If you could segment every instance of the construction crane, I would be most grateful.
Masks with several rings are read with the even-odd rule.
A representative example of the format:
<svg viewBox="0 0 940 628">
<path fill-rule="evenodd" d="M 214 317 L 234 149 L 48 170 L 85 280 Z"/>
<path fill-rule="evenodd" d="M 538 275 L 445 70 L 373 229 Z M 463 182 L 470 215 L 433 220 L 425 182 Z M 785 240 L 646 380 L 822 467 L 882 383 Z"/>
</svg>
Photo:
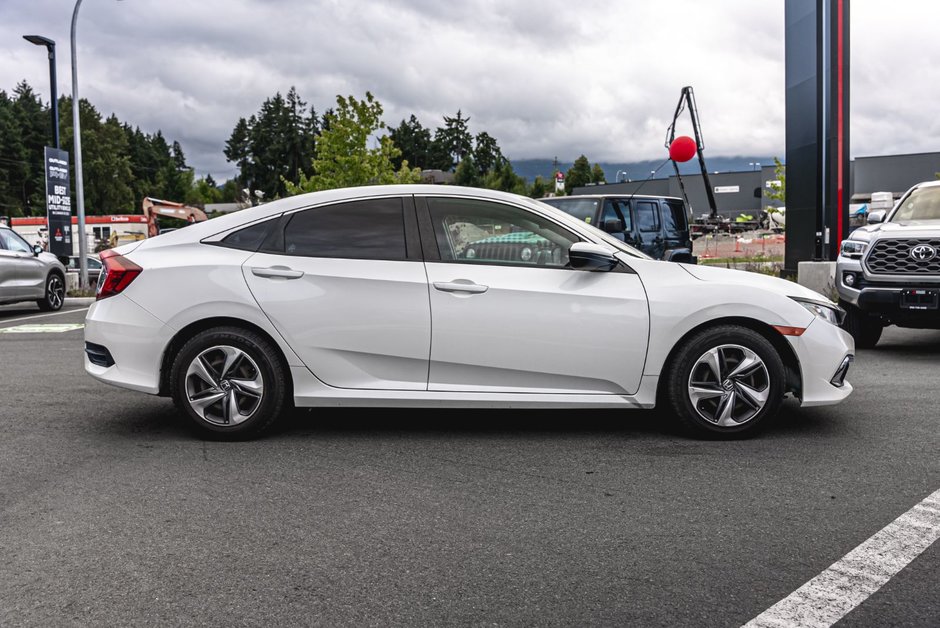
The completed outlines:
<svg viewBox="0 0 940 628">
<path fill-rule="evenodd" d="M 713 220 L 718 218 L 716 201 L 708 173 L 703 153 L 705 147 L 698 118 L 698 113 L 692 86 L 684 86 L 681 91 L 680 98 L 675 111 L 673 119 L 667 130 L 665 145 L 668 151 L 676 135 L 675 129 L 676 123 L 683 110 L 688 109 L 691 118 L 697 155 L 710 209 L 709 219 Z M 672 160 L 673 165 L 686 205 L 691 208 L 682 177 L 676 161 Z"/>
<path fill-rule="evenodd" d="M 148 237 L 153 237 L 159 234 L 158 215 L 183 220 L 189 223 L 201 222 L 209 219 L 204 211 L 198 208 L 175 202 L 158 199 L 150 197 L 145 197 L 142 203 L 142 211 L 147 220 L 148 230 Z"/>
</svg>

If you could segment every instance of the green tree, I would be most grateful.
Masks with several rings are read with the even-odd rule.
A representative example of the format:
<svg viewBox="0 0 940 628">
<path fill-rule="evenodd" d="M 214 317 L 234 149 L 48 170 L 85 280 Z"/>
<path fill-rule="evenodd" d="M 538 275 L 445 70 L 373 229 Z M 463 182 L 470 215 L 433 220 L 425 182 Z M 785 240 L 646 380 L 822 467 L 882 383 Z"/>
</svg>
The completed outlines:
<svg viewBox="0 0 940 628">
<path fill-rule="evenodd" d="M 599 164 L 595 163 L 592 168 L 591 173 L 591 182 L 597 184 L 606 183 L 606 179 L 605 174 L 603 168 Z"/>
<path fill-rule="evenodd" d="M 472 154 L 468 154 L 458 165 L 455 172 L 454 183 L 457 185 L 471 187 L 479 187 L 482 182 L 482 178 L 479 173 Z"/>
<path fill-rule="evenodd" d="M 764 195 L 767 199 L 772 201 L 776 200 L 783 204 L 786 204 L 786 180 L 785 167 L 776 156 L 774 158 L 774 166 L 775 180 L 779 182 L 764 190 Z M 767 207 L 768 211 L 772 208 Z"/>
<path fill-rule="evenodd" d="M 582 154 L 575 161 L 572 167 L 567 171 L 565 179 L 565 188 L 566 194 L 571 194 L 572 188 L 583 186 L 592 181 L 592 173 L 590 164 L 586 156 Z"/>
<path fill-rule="evenodd" d="M 396 169 L 401 167 L 403 160 L 417 167 L 428 167 L 432 140 L 431 131 L 423 126 L 413 113 L 407 121 L 403 119 L 397 128 L 390 130 L 389 134 L 394 144 L 401 151 L 401 155 L 392 161 Z"/>
<path fill-rule="evenodd" d="M 470 118 L 462 117 L 462 113 L 459 109 L 455 117 L 444 116 L 445 126 L 437 128 L 432 142 L 431 151 L 432 168 L 450 171 L 473 149 L 473 138 L 469 131 L 468 125 Z"/>
<path fill-rule="evenodd" d="M 528 192 L 528 194 L 531 198 L 540 199 L 545 197 L 550 192 L 550 185 L 539 175 L 534 178 L 533 183 Z"/>
<path fill-rule="evenodd" d="M 476 135 L 473 153 L 478 171 L 481 177 L 485 175 L 499 166 L 503 160 L 503 156 L 495 138 L 484 131 Z"/>
<path fill-rule="evenodd" d="M 313 175 L 301 174 L 298 184 L 288 181 L 284 182 L 288 194 L 362 185 L 404 183 L 415 183 L 420 181 L 420 169 L 412 168 L 405 161 L 397 171 L 392 160 L 400 154 L 388 134 L 377 137 L 377 146 L 369 149 L 369 140 L 377 132 L 386 128 L 381 119 L 383 107 L 368 91 L 364 100 L 359 100 L 352 96 L 347 97 L 337 96 L 336 112 L 329 115 L 327 128 L 317 136 L 317 156 L 313 161 Z"/>
</svg>

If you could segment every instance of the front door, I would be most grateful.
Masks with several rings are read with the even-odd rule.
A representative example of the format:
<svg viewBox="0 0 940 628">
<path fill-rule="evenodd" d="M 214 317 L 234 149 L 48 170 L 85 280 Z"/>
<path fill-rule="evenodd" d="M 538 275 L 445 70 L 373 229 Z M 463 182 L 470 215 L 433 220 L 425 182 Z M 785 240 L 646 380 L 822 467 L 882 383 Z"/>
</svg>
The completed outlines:
<svg viewBox="0 0 940 628">
<path fill-rule="evenodd" d="M 577 271 L 567 267 L 567 249 L 580 238 L 560 225 L 528 209 L 507 204 L 459 198 L 433 197 L 419 199 L 433 319 L 428 390 L 551 393 L 634 393 L 638 389 L 646 355 L 649 328 L 648 307 L 645 292 L 638 276 L 624 269 L 608 272 Z"/>
<path fill-rule="evenodd" d="M 260 306 L 297 355 L 318 378 L 329 386 L 358 389 L 426 390 L 430 342 L 430 314 L 427 281 L 417 242 L 406 241 L 405 215 L 414 224 L 412 200 L 393 197 L 327 205 L 294 213 L 276 227 L 284 233 L 268 240 L 262 250 L 243 263 L 243 274 Z"/>
</svg>

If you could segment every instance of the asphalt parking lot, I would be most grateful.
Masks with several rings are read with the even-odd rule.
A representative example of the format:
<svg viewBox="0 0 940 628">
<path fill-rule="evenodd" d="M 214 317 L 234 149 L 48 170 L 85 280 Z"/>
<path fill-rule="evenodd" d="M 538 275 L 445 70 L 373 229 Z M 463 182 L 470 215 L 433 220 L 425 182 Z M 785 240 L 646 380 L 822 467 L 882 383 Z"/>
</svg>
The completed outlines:
<svg viewBox="0 0 940 628">
<path fill-rule="evenodd" d="M 674 434 L 655 412 L 561 411 L 328 411 L 296 413 L 268 438 L 248 443 L 204 442 L 193 437 L 175 416 L 171 401 L 97 384 L 82 372 L 82 323 L 85 306 L 40 318 L 34 306 L 0 306 L 0 429 L 0 625 L 208 625 L 551 625 L 738 626 L 759 615 L 940 488 L 940 332 L 887 329 L 878 349 L 860 352 L 850 378 L 857 390 L 841 407 L 801 409 L 788 401 L 778 423 L 759 439 L 735 442 L 695 442 Z M 933 544 L 839 622 L 846 626 L 940 626 L 940 543 Z"/>
</svg>

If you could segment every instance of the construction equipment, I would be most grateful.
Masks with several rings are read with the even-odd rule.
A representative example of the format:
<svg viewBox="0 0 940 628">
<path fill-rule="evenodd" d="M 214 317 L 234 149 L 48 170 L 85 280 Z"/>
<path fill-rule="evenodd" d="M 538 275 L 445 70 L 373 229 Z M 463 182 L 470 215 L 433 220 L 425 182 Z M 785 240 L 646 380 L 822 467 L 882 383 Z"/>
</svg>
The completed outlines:
<svg viewBox="0 0 940 628">
<path fill-rule="evenodd" d="M 159 233 L 158 215 L 181 220 L 191 223 L 206 221 L 208 217 L 204 211 L 198 208 L 175 202 L 158 199 L 150 197 L 143 198 L 142 207 L 143 213 L 147 220 L 148 230 L 148 237 L 156 237 Z"/>
<path fill-rule="evenodd" d="M 669 149 L 676 135 L 675 129 L 676 123 L 683 110 L 688 109 L 692 123 L 697 155 L 709 204 L 710 211 L 708 219 L 712 221 L 720 219 L 717 212 L 717 205 L 713 189 L 711 185 L 703 154 L 705 148 L 698 117 L 698 113 L 692 86 L 686 86 L 681 89 L 680 98 L 675 111 L 673 119 L 667 130 L 665 148 Z M 676 162 L 672 161 L 682 194 L 687 206 L 692 209 L 686 192 L 683 180 Z"/>
</svg>

